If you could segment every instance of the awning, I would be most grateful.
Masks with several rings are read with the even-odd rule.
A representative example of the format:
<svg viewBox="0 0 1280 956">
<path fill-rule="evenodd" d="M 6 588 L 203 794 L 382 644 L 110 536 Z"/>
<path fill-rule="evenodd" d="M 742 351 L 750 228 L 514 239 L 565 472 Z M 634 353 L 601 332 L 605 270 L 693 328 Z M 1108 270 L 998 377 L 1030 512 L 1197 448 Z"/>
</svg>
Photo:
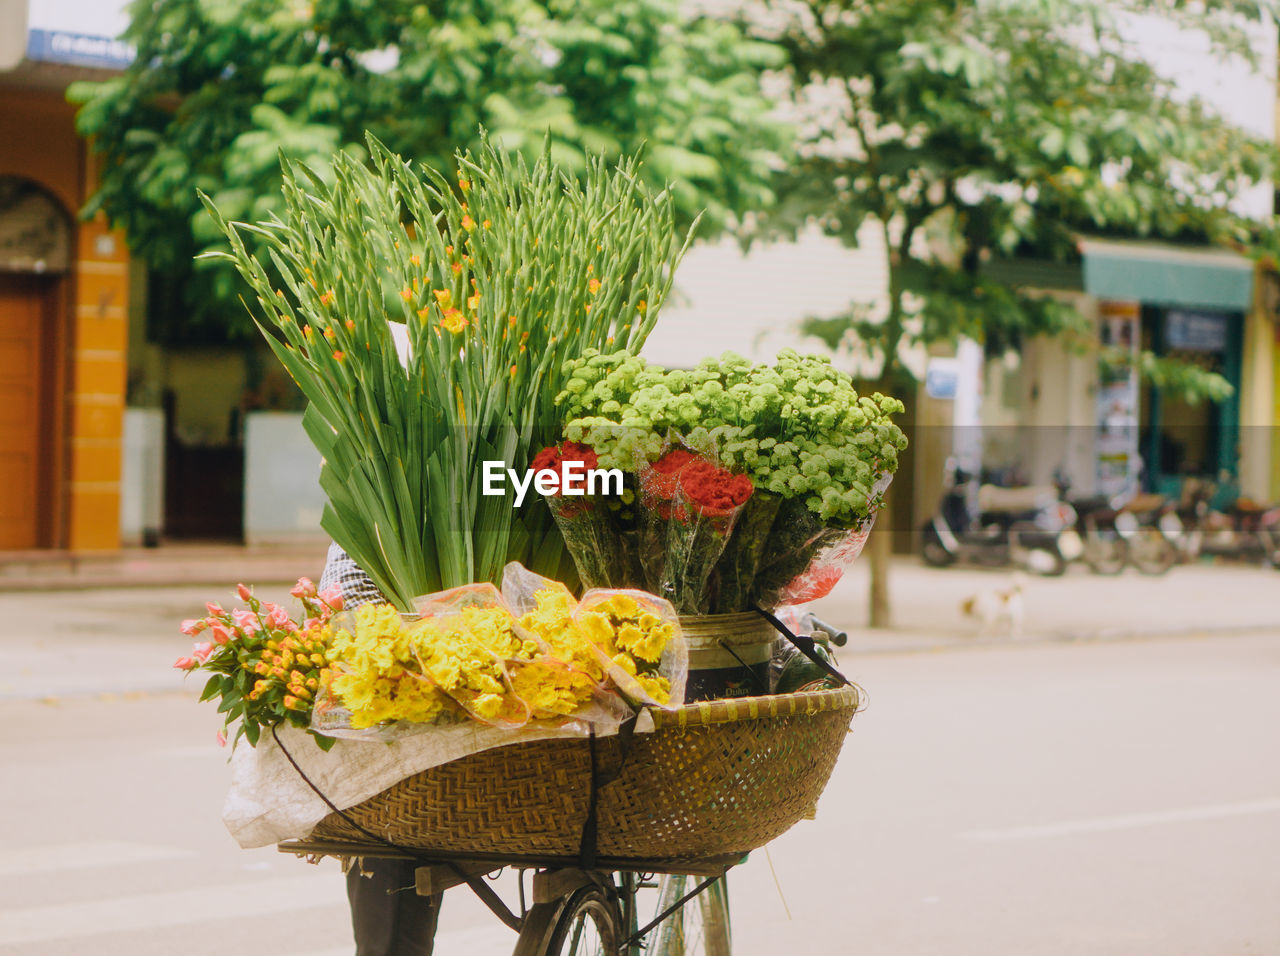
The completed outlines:
<svg viewBox="0 0 1280 956">
<path fill-rule="evenodd" d="M 1252 262 L 1245 257 L 1227 250 L 1181 246 L 1152 242 L 1087 239 L 1080 242 L 1083 264 L 1084 288 L 1087 293 L 1103 299 L 1134 300 L 1157 305 L 1190 306 L 1231 311 L 1247 311 L 1252 301 L 1254 271 Z"/>
</svg>

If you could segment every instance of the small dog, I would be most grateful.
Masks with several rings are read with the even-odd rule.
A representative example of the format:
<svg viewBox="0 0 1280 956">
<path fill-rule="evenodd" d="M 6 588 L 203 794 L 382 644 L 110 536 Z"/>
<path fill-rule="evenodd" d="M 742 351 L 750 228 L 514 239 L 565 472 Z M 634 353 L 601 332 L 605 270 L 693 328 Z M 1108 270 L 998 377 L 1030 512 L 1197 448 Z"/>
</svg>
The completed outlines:
<svg viewBox="0 0 1280 956">
<path fill-rule="evenodd" d="M 986 589 L 964 600 L 961 605 L 961 613 L 978 621 L 977 637 L 994 637 L 1002 633 L 1014 639 L 1022 636 L 1024 617 L 1023 594 L 1025 575 L 1016 571 L 1011 577 L 1011 586 L 1006 589 Z"/>
</svg>

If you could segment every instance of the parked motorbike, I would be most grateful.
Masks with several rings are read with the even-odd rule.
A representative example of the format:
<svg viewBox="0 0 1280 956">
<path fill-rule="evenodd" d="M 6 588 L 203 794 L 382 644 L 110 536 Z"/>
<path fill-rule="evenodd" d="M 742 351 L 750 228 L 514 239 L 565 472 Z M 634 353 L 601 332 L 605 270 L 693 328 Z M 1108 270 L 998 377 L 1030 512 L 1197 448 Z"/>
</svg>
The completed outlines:
<svg viewBox="0 0 1280 956">
<path fill-rule="evenodd" d="M 1183 526 L 1174 510 L 1174 503 L 1158 495 L 1129 492 L 1113 496 L 1099 495 L 1071 497 L 1064 481 L 1058 478 L 1059 493 L 1071 503 L 1078 515 L 1078 526 L 1083 544 L 1082 557 L 1092 572 L 1102 575 L 1117 575 L 1129 564 L 1142 573 L 1156 575 L 1166 573 L 1179 559 L 1178 543 L 1182 538 Z"/>
<path fill-rule="evenodd" d="M 1062 501 L 1053 486 L 1029 486 L 1006 488 L 978 482 L 977 477 L 950 462 L 939 511 L 923 528 L 922 558 L 929 566 L 942 567 L 963 561 L 996 566 L 1012 564 L 1043 576 L 1063 575 L 1069 562 L 1079 558 L 1084 547 L 1075 529 L 1076 513 L 1070 504 Z"/>
<path fill-rule="evenodd" d="M 1187 561 L 1206 555 L 1267 565 L 1280 569 L 1280 505 L 1264 505 L 1241 496 L 1233 484 L 1225 480 L 1220 483 L 1199 480 L 1187 482 L 1179 514 L 1187 530 L 1184 550 Z"/>
<path fill-rule="evenodd" d="M 1116 519 L 1117 531 L 1124 537 L 1129 562 L 1141 573 L 1149 575 L 1162 575 L 1181 559 L 1187 540 L 1184 523 L 1177 512 L 1176 503 L 1157 494 L 1137 494 L 1124 504 Z"/>
</svg>

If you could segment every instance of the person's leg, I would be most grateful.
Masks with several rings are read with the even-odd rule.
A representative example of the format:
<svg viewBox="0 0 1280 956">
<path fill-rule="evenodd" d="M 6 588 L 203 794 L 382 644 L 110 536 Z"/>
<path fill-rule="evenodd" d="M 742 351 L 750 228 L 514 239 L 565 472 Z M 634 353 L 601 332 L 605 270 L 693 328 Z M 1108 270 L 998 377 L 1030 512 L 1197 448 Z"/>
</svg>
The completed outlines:
<svg viewBox="0 0 1280 956">
<path fill-rule="evenodd" d="M 412 861 L 372 860 L 365 862 L 362 875 L 360 865 L 353 865 L 347 875 L 347 884 L 357 956 L 431 956 L 442 896 L 422 897 L 415 892 L 414 872 L 416 864 Z"/>
</svg>

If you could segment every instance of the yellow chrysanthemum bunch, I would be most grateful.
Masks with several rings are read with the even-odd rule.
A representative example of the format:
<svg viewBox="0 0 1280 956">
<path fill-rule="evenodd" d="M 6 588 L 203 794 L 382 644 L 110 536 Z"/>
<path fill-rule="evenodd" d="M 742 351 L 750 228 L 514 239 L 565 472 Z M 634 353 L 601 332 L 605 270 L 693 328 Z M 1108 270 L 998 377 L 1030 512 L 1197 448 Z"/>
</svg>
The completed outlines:
<svg viewBox="0 0 1280 956">
<path fill-rule="evenodd" d="M 452 699 L 435 685 L 421 676 L 414 667 L 413 636 L 398 611 L 393 606 L 366 604 L 355 610 L 353 627 L 336 629 L 330 653 L 334 665 L 332 688 L 352 714 L 351 723 L 354 728 L 367 728 L 386 721 L 401 720 L 430 724 L 457 714 L 458 708 Z"/>
<path fill-rule="evenodd" d="M 478 718 L 490 722 L 519 724 L 528 719 L 529 711 L 518 696 L 508 691 L 503 660 L 530 660 L 541 650 L 535 642 L 517 635 L 511 614 L 504 607 L 469 607 L 452 614 L 423 619 L 410 627 L 410 638 L 414 657 L 428 678 Z"/>
<path fill-rule="evenodd" d="M 670 683 L 657 672 L 657 665 L 676 628 L 639 600 L 627 594 L 611 595 L 583 610 L 563 585 L 548 585 L 534 593 L 534 608 L 516 620 L 504 604 L 474 604 L 435 613 L 407 623 L 392 605 L 361 605 L 348 626 L 337 628 L 332 641 L 333 691 L 351 713 L 351 726 L 358 729 L 398 720 L 427 724 L 460 718 L 464 711 L 485 722 L 517 727 L 529 719 L 548 720 L 571 716 L 591 702 L 610 674 L 633 678 L 649 697 L 662 704 L 670 699 Z"/>
<path fill-rule="evenodd" d="M 525 630 L 536 635 L 549 645 L 554 656 L 589 676 L 596 682 L 604 682 L 605 675 L 602 663 L 583 633 L 574 620 L 577 602 L 567 588 L 551 586 L 542 588 L 534 594 L 535 608 L 520 617 L 519 623 Z"/>
<path fill-rule="evenodd" d="M 577 614 L 576 620 L 584 635 L 636 681 L 651 698 L 660 704 L 668 703 L 670 698 L 670 682 L 656 670 L 663 651 L 675 635 L 675 626 L 631 595 L 619 593 L 611 595 L 584 608 Z"/>
</svg>

